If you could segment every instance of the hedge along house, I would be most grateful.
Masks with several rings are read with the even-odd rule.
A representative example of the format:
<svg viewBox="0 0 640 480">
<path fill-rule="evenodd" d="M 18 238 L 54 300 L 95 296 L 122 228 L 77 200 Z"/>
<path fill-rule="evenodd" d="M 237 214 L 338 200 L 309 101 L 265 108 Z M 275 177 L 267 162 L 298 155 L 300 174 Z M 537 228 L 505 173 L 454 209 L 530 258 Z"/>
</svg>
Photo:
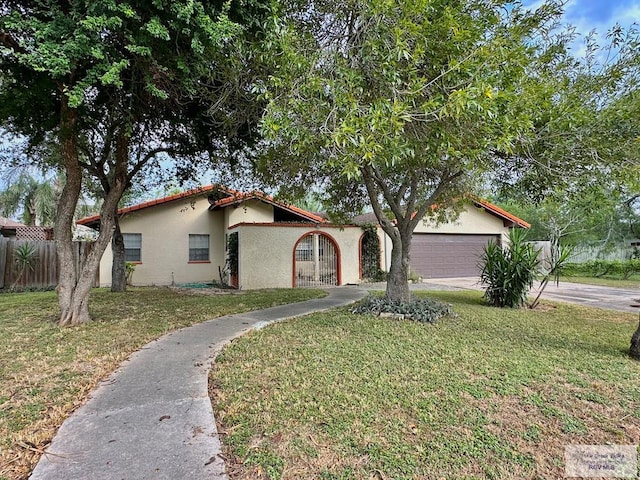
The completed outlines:
<svg viewBox="0 0 640 480">
<path fill-rule="evenodd" d="M 278 201 L 260 192 L 243 193 L 212 185 L 120 209 L 120 228 L 124 235 L 126 260 L 136 264 L 133 285 L 164 285 L 219 281 L 223 280 L 241 289 L 356 284 L 380 270 L 389 270 L 391 250 L 390 240 L 370 217 L 360 218 L 352 225 L 336 225 L 315 214 Z M 458 276 L 462 272 L 476 274 L 478 247 L 493 239 L 500 239 L 513 226 L 529 226 L 524 222 L 490 204 L 477 202 L 467 208 L 456 222 L 437 226 L 423 221 L 416 229 L 412 251 L 412 266 L 421 276 Z M 100 285 L 110 285 L 112 253 L 109 247 L 103 255 L 100 266 Z M 80 219 L 79 224 L 95 228 L 99 225 L 99 216 Z M 461 263 L 461 258 L 474 260 Z M 436 261 L 438 268 L 429 266 Z M 374 224 L 364 228 L 363 223 Z"/>
</svg>

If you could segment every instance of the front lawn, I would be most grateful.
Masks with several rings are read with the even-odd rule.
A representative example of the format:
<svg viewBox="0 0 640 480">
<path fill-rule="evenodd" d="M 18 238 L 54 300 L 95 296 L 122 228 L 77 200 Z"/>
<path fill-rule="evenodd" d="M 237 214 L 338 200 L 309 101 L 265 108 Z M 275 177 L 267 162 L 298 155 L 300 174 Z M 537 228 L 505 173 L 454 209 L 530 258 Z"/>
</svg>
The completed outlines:
<svg viewBox="0 0 640 480">
<path fill-rule="evenodd" d="M 637 444 L 640 437 L 640 364 L 627 356 L 630 338 L 637 325 L 637 316 L 564 304 L 544 304 L 540 311 L 497 309 L 482 305 L 479 292 L 434 292 L 430 294 L 453 304 L 458 317 L 440 319 L 435 325 L 348 313 L 347 309 L 317 314 L 274 325 L 238 338 L 219 355 L 210 377 L 211 394 L 231 479 L 473 479 L 555 479 L 564 477 L 564 446 L 571 444 Z"/>
<path fill-rule="evenodd" d="M 0 294 L 0 479 L 17 479 L 26 477 L 64 419 L 85 400 L 88 393 L 125 358 L 150 341 L 170 331 L 224 315 L 325 296 L 323 291 L 302 289 L 269 290 L 208 296 L 181 294 L 167 288 L 135 288 L 126 293 L 113 293 L 100 289 L 92 292 L 91 311 L 96 321 L 79 327 L 59 328 L 54 323 L 59 313 L 54 292 Z"/>
</svg>

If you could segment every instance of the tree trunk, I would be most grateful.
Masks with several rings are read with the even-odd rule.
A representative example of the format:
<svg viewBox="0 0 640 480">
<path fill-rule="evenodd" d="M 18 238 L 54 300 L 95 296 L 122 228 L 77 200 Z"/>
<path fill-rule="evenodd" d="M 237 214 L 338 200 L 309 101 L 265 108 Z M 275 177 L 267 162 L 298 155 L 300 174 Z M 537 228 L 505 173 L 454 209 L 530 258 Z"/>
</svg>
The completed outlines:
<svg viewBox="0 0 640 480">
<path fill-rule="evenodd" d="M 386 297 L 393 300 L 409 300 L 411 296 L 409 288 L 408 278 L 410 267 L 410 256 L 411 234 L 404 234 L 398 231 L 395 235 L 391 236 L 393 248 L 392 246 L 391 264 L 387 279 Z"/>
<path fill-rule="evenodd" d="M 118 140 L 116 165 L 113 172 L 111 188 L 105 197 L 100 214 L 100 233 L 77 273 L 75 269 L 75 261 L 73 251 L 72 232 L 73 216 L 79 195 L 82 181 L 82 170 L 78 161 L 75 128 L 75 110 L 65 109 L 66 97 L 63 94 L 63 121 L 61 125 L 64 138 L 62 145 L 67 180 L 58 207 L 55 233 L 58 250 L 58 258 L 60 277 L 58 288 L 58 296 L 61 312 L 59 324 L 63 326 L 73 326 L 90 321 L 89 306 L 89 297 L 102 255 L 110 241 L 113 231 L 117 206 L 127 185 L 128 147 L 128 136 L 123 135 Z M 70 126 L 65 126 L 65 110 L 73 113 Z"/>
<path fill-rule="evenodd" d="M 117 211 L 114 216 L 115 227 L 114 229 L 111 243 L 113 255 L 112 266 L 112 275 L 111 292 L 126 292 L 126 286 L 127 274 L 126 270 L 125 247 L 122 233 L 120 229 Z"/>
<path fill-rule="evenodd" d="M 56 290 L 61 311 L 60 324 L 65 325 L 73 323 L 81 323 L 89 319 L 88 304 L 74 302 L 74 296 L 77 280 L 73 247 L 73 236 L 72 232 L 74 213 L 80 193 L 82 182 L 82 170 L 78 160 L 76 121 L 77 112 L 68 106 L 66 95 L 62 91 L 60 130 L 61 152 L 66 177 L 66 181 L 58 202 L 54 230 L 57 253 L 57 258 L 59 278 Z"/>
<path fill-rule="evenodd" d="M 631 357 L 640 360 L 640 321 L 638 327 L 633 335 L 631 340 L 631 344 L 629 353 Z"/>
</svg>

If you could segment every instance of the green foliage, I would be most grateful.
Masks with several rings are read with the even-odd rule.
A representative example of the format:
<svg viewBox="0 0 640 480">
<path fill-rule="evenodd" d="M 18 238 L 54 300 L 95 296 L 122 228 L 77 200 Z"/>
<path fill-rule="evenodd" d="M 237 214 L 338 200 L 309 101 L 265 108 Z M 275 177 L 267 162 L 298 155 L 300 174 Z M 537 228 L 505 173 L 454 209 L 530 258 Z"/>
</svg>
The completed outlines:
<svg viewBox="0 0 640 480">
<path fill-rule="evenodd" d="M 443 179 L 448 188 L 429 200 L 443 204 L 465 190 L 472 179 L 471 170 L 485 170 L 496 157 L 489 155 L 492 151 L 511 152 L 515 138 L 525 135 L 532 125 L 529 114 L 520 108 L 521 83 L 526 76 L 525 67 L 532 64 L 535 51 L 526 44 L 560 12 L 548 6 L 533 14 L 517 9 L 505 16 L 501 2 L 466 2 L 453 5 L 443 2 L 432 2 L 427 9 L 422 1 L 403 2 L 401 7 L 383 0 L 356 3 L 336 0 L 316 5 L 306 1 L 283 2 L 283 22 L 271 44 L 277 59 L 277 70 L 262 92 L 270 102 L 263 126 L 274 147 L 284 147 L 287 155 L 269 157 L 262 167 L 265 176 L 273 181 L 287 179 L 286 188 L 326 178 L 337 184 L 351 183 L 361 187 L 349 190 L 362 196 L 362 174 L 366 167 L 375 168 L 394 192 L 409 178 L 416 180 L 415 196 L 418 205 L 430 198 Z M 465 175 L 448 178 L 460 169 Z M 332 26 L 325 31 L 316 27 L 324 24 Z M 339 203 L 342 199 L 332 197 L 332 204 Z M 351 28 L 355 18 L 360 28 Z"/>
<path fill-rule="evenodd" d="M 14 260 L 17 267 L 22 270 L 28 269 L 32 271 L 38 258 L 37 252 L 37 248 L 32 244 L 28 242 L 17 245 L 14 251 Z"/>
<path fill-rule="evenodd" d="M 582 275 L 591 276 L 597 278 L 608 276 L 613 276 L 620 277 L 624 280 L 628 279 L 633 275 L 640 273 L 640 259 L 634 258 L 627 260 L 593 260 L 583 263 L 571 263 L 567 265 L 563 272 L 567 275 L 572 276 L 578 276 Z"/>
<path fill-rule="evenodd" d="M 532 117 L 542 115 L 541 104 L 521 102 L 523 86 L 529 82 L 537 62 L 553 62 L 555 54 L 532 46 L 561 13 L 556 4 L 546 4 L 533 12 L 505 1 L 489 2 L 478 0 L 459 2 L 408 0 L 404 2 L 332 0 L 320 3 L 309 0 L 288 0 L 280 3 L 282 17 L 266 52 L 276 62 L 274 74 L 258 90 L 268 104 L 262 127 L 271 149 L 258 164 L 263 180 L 296 197 L 319 183 L 328 191 L 330 212 L 355 212 L 370 203 L 398 252 L 410 252 L 411 233 L 426 214 L 441 222 L 456 216 L 466 195 L 478 188 L 484 173 L 493 170 L 502 157 L 513 153 L 516 144 L 532 132 Z M 401 253 L 392 259 L 392 285 L 387 294 L 405 296 L 407 280 Z M 389 208 L 394 219 L 386 222 L 379 213 Z"/>
<path fill-rule="evenodd" d="M 9 217 L 20 214 L 22 222 L 27 225 L 52 226 L 55 220 L 55 208 L 59 193 L 62 187 L 60 179 L 47 179 L 41 182 L 23 170 L 14 181 L 9 183 L 4 190 L 0 192 L 0 214 Z"/>
<path fill-rule="evenodd" d="M 379 315 L 385 313 L 402 315 L 406 318 L 426 323 L 432 323 L 440 318 L 448 315 L 452 315 L 453 312 L 450 304 L 444 304 L 427 297 L 415 297 L 408 301 L 400 300 L 393 300 L 386 297 L 375 295 L 369 295 L 351 309 L 351 313 L 362 314 L 374 314 Z"/>
<path fill-rule="evenodd" d="M 490 242 L 484 249 L 480 260 L 481 276 L 481 282 L 485 287 L 484 297 L 491 306 L 501 307 L 518 308 L 526 303 L 528 292 L 533 285 L 539 264 L 538 253 L 533 246 L 526 241 L 527 235 L 526 230 L 514 228 L 509 232 L 509 246 L 503 247 L 495 242 Z"/>
<path fill-rule="evenodd" d="M 234 276 L 238 274 L 239 260 L 239 243 L 238 232 L 230 233 L 227 240 L 227 260 L 229 267 L 229 271 L 230 275 Z"/>
<path fill-rule="evenodd" d="M 604 181 L 582 187 L 576 186 L 576 191 L 567 192 L 560 189 L 549 193 L 545 199 L 535 203 L 529 198 L 514 198 L 496 199 L 495 202 L 508 211 L 528 221 L 532 225 L 528 236 L 533 240 L 550 240 L 557 239 L 566 244 L 580 245 L 597 243 L 606 248 L 638 236 L 640 223 L 637 209 L 629 201 L 633 193 L 628 187 L 618 186 L 613 189 L 610 183 Z"/>
<path fill-rule="evenodd" d="M 24 242 L 17 245 L 13 253 L 14 261 L 17 272 L 16 278 L 10 290 L 14 291 L 16 286 L 19 282 L 26 271 L 33 271 L 38 259 L 38 252 L 36 246 L 28 242 Z"/>
<path fill-rule="evenodd" d="M 373 281 L 383 281 L 387 275 L 380 267 L 380 260 L 381 252 L 380 243 L 376 227 L 363 227 L 364 233 L 361 242 L 362 253 L 361 260 L 362 275 L 364 279 L 367 279 Z"/>
<path fill-rule="evenodd" d="M 546 66 L 542 65 L 524 86 L 521 99 L 525 103 L 537 102 L 542 108 L 532 119 L 535 134 L 517 147 L 517 152 L 496 171 L 495 180 L 502 185 L 502 192 L 508 197 L 524 198 L 537 204 L 550 196 L 561 202 L 572 201 L 591 191 L 595 185 L 611 198 L 628 189 L 628 198 L 633 198 L 638 192 L 637 162 L 640 157 L 640 144 L 637 140 L 639 96 L 637 77 L 640 66 L 640 39 L 637 24 L 624 29 L 617 24 L 609 30 L 606 41 L 596 41 L 594 32 L 586 36 L 583 53 L 574 56 L 571 50 L 558 45 L 557 58 Z M 608 205 L 592 204 L 593 211 L 608 210 Z M 569 27 L 565 33 L 568 39 L 575 36 L 576 32 Z M 605 226 L 611 223 L 604 214 Z"/>
<path fill-rule="evenodd" d="M 125 270 L 126 280 L 126 284 L 131 286 L 132 282 L 132 277 L 136 269 L 136 264 L 133 262 L 125 262 L 125 266 L 126 272 Z"/>
<path fill-rule="evenodd" d="M 540 301 L 540 299 L 549 282 L 553 280 L 556 285 L 559 285 L 560 277 L 565 271 L 566 266 L 574 250 L 573 246 L 561 245 L 552 242 L 550 258 L 546 258 L 541 264 L 542 276 L 537 295 L 533 302 L 529 303 L 529 308 L 536 308 Z"/>
</svg>

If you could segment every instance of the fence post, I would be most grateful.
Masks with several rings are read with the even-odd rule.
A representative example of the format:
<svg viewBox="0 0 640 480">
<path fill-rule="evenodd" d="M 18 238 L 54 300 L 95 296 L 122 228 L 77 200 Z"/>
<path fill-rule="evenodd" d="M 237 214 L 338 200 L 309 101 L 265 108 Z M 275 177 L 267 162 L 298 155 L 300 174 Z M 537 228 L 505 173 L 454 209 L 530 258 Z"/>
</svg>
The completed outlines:
<svg viewBox="0 0 640 480">
<path fill-rule="evenodd" d="M 5 284 L 5 273 L 7 262 L 6 263 L 7 257 L 7 249 L 9 240 L 4 237 L 0 237 L 0 289 L 4 288 Z"/>
</svg>

